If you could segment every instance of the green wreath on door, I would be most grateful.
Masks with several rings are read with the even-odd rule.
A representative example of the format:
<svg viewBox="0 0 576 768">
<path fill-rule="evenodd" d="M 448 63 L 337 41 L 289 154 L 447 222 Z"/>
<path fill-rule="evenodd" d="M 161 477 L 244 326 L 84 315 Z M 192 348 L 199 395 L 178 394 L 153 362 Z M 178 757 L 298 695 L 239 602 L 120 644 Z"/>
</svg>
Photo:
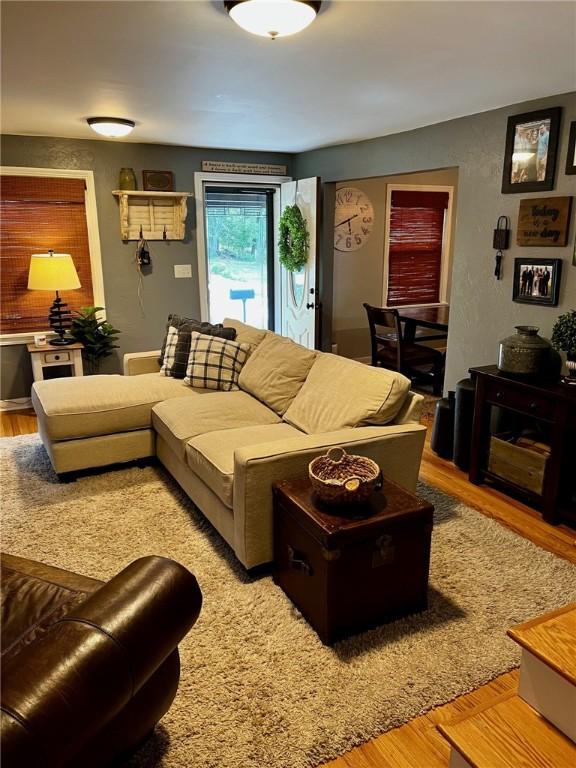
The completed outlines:
<svg viewBox="0 0 576 768">
<path fill-rule="evenodd" d="M 280 262 L 285 269 L 292 272 L 299 272 L 308 261 L 309 239 L 309 234 L 306 226 L 306 222 L 298 206 L 293 205 L 286 207 L 281 216 L 279 224 L 280 237 L 279 242 Z"/>
</svg>

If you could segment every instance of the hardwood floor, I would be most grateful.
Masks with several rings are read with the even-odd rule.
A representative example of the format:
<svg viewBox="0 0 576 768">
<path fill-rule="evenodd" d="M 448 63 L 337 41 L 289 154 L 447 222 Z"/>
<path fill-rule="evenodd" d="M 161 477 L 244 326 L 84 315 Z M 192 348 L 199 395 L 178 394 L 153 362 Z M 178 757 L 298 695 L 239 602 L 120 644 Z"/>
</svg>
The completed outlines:
<svg viewBox="0 0 576 768">
<path fill-rule="evenodd" d="M 445 723 L 474 709 L 493 703 L 517 689 L 518 671 L 505 674 L 472 692 L 416 718 L 408 723 L 360 746 L 335 760 L 325 764 L 323 768 L 447 768 L 449 760 L 449 744 L 436 729 L 437 724 Z M 505 526 L 559 556 L 576 564 L 576 531 L 565 526 L 554 527 L 542 522 L 537 512 L 522 504 L 487 486 L 475 486 L 468 482 L 467 475 L 448 461 L 441 459 L 432 452 L 427 438 L 421 470 L 421 479 L 458 498 L 464 503 L 497 520 Z M 36 432 L 36 419 L 32 410 L 0 413 L 0 436 L 12 436 Z"/>
<path fill-rule="evenodd" d="M 32 408 L 28 409 L 9 411 L 0 411 L 0 437 L 10 437 L 37 432 L 37 420 L 34 412 Z"/>
</svg>

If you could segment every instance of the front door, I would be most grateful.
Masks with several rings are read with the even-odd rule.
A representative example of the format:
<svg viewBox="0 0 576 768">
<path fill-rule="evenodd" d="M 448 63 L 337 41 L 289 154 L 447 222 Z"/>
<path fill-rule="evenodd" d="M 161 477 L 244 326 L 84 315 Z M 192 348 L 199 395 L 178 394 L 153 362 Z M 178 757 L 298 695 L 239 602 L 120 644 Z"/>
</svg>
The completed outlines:
<svg viewBox="0 0 576 768">
<path fill-rule="evenodd" d="M 281 334 L 312 350 L 319 346 L 320 331 L 319 326 L 320 308 L 318 292 L 318 264 L 320 179 L 316 177 L 283 183 L 281 187 L 281 211 L 288 206 L 297 204 L 306 222 L 309 234 L 309 251 L 307 263 L 299 272 L 290 272 L 280 266 L 280 312 Z"/>
</svg>

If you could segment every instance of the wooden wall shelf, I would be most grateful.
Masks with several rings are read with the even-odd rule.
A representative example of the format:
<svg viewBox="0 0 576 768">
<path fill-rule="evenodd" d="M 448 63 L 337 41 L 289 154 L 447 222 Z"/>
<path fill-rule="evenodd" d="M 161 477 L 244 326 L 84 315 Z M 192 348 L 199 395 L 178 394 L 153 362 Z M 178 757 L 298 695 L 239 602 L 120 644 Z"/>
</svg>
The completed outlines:
<svg viewBox="0 0 576 768">
<path fill-rule="evenodd" d="M 113 195 L 117 196 L 119 201 L 121 236 L 123 240 L 139 240 L 141 231 L 145 240 L 182 240 L 185 235 L 185 221 L 187 213 L 187 199 L 192 194 L 187 192 L 164 192 L 142 191 L 114 190 Z"/>
</svg>

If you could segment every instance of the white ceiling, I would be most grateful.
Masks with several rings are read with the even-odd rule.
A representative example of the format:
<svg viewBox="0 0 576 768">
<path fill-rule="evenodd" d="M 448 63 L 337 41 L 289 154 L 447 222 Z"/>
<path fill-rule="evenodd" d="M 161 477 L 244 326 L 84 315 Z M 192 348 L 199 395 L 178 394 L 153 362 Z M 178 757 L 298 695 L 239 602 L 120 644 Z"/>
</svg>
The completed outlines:
<svg viewBox="0 0 576 768">
<path fill-rule="evenodd" d="M 85 125 L 85 117 L 96 115 L 127 117 L 138 124 L 128 141 L 296 152 L 316 147 L 389 134 L 530 99 L 576 90 L 576 3 L 548 1 L 476 2 L 394 2 L 354 0 L 326 0 L 315 23 L 297 36 L 271 41 L 245 33 L 230 20 L 218 0 L 143 2 L 4 2 L 2 6 L 2 132 L 8 133 L 90 138 L 97 136 Z"/>
</svg>

